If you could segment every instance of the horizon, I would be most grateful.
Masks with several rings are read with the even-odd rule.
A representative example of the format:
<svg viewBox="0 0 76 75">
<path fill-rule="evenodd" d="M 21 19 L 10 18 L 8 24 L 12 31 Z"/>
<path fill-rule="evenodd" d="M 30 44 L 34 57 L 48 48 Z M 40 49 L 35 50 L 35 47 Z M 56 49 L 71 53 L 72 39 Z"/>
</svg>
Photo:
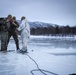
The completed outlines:
<svg viewBox="0 0 76 75">
<path fill-rule="evenodd" d="M 76 26 L 76 24 L 74 25 L 68 25 L 68 24 L 66 25 L 62 25 L 53 23 L 43 22 L 42 23 L 54 24 L 60 26 L 70 26 L 71 27 Z M 27 21 L 30 22 L 42 22 L 40 21 Z M 20 20 L 19 19 L 19 21 L 20 21 Z"/>
</svg>

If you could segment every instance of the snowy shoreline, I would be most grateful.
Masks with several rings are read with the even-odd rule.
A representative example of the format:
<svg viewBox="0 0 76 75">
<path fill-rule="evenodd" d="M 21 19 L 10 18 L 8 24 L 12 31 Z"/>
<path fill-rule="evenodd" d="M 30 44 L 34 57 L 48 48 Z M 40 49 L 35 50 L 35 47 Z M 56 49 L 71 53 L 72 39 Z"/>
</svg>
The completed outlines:
<svg viewBox="0 0 76 75">
<path fill-rule="evenodd" d="M 76 35 L 72 36 L 53 36 L 41 35 L 31 35 L 30 38 L 46 38 L 50 39 L 48 38 L 57 39 L 71 39 L 76 40 Z"/>
</svg>

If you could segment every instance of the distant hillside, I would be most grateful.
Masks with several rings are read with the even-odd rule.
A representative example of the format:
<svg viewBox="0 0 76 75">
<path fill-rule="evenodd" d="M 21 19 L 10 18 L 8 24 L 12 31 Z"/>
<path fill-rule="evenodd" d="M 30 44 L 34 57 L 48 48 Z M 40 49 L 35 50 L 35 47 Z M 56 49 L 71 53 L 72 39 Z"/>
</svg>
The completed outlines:
<svg viewBox="0 0 76 75">
<path fill-rule="evenodd" d="M 38 21 L 34 22 L 29 22 L 29 23 L 32 29 L 33 28 L 38 28 L 36 27 L 40 28 L 44 27 L 42 28 L 46 27 L 47 28 L 51 26 L 55 26 L 55 24 L 48 23 L 40 22 L 36 22 Z"/>
<path fill-rule="evenodd" d="M 67 35 L 76 35 L 76 26 L 68 26 L 70 25 L 62 26 L 56 24 L 48 23 L 47 23 L 35 21 L 36 22 L 29 22 L 30 27 L 31 31 L 31 34 L 34 35 L 51 35 L 49 34 L 54 35 L 64 35 L 62 36 Z M 20 23 L 19 19 L 18 22 Z"/>
<path fill-rule="evenodd" d="M 51 26 L 56 26 L 58 24 L 47 23 L 35 21 L 36 22 L 29 22 L 31 28 L 38 28 L 36 27 L 40 28 L 44 27 L 42 28 L 46 27 L 47 28 Z M 20 22 L 20 20 L 16 20 L 18 21 L 19 24 Z"/>
</svg>

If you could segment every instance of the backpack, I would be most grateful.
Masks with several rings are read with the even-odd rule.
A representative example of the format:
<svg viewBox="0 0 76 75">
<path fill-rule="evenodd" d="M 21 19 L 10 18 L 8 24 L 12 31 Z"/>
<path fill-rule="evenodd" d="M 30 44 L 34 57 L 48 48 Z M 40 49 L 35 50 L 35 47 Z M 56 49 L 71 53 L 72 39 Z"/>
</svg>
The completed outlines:
<svg viewBox="0 0 76 75">
<path fill-rule="evenodd" d="M 6 24 L 5 26 L 6 23 L 5 18 L 0 18 L 0 31 L 6 31 L 7 29 Z"/>
</svg>

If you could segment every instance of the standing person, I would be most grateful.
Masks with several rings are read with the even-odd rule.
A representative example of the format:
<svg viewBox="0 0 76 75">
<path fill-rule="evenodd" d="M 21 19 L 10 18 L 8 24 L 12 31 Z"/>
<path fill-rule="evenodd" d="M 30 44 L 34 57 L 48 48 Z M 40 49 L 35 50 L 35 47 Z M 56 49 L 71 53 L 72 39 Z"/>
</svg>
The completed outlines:
<svg viewBox="0 0 76 75">
<path fill-rule="evenodd" d="M 30 35 L 30 27 L 26 19 L 26 17 L 22 16 L 21 19 L 21 23 L 18 29 L 18 30 L 22 32 L 21 33 L 22 45 L 22 50 L 21 48 L 20 52 L 25 53 L 27 52 L 27 47 Z"/>
<path fill-rule="evenodd" d="M 1 40 L 1 51 L 5 51 L 6 52 L 7 51 L 7 47 L 8 35 L 8 27 L 6 21 L 6 19 L 4 18 L 0 18 L 0 28 Z"/>
<path fill-rule="evenodd" d="M 18 36 L 17 29 L 19 26 L 18 22 L 16 21 L 16 17 L 12 17 L 12 15 L 8 15 L 8 20 L 7 20 L 10 25 L 9 27 L 8 34 L 8 44 L 10 39 L 10 38 L 12 35 L 15 41 L 16 47 L 17 51 L 19 48 L 19 43 Z"/>
</svg>

